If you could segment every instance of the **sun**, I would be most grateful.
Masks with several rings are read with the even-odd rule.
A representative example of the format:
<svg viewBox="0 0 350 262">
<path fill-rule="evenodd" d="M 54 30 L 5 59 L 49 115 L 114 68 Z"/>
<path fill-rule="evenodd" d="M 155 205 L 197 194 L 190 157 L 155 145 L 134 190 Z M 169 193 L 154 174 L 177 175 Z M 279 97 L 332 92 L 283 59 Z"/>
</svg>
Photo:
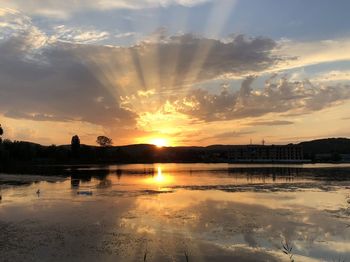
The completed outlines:
<svg viewBox="0 0 350 262">
<path fill-rule="evenodd" d="M 163 138 L 154 138 L 151 140 L 151 144 L 153 144 L 158 147 L 160 148 L 165 146 L 169 146 L 167 145 L 169 144 L 167 139 Z"/>
</svg>

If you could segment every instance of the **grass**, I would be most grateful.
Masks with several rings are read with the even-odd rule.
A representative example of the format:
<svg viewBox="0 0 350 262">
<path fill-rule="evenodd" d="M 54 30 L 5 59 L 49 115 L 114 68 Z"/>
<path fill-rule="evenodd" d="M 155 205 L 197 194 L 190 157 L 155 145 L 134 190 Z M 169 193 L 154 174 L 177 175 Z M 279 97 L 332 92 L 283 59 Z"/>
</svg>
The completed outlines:
<svg viewBox="0 0 350 262">
<path fill-rule="evenodd" d="M 293 249 L 293 246 L 286 241 L 283 243 L 282 241 L 282 250 L 284 254 L 286 254 L 289 258 L 289 259 L 291 262 L 295 262 L 294 257 L 293 259 L 294 254 L 292 253 Z"/>
<path fill-rule="evenodd" d="M 144 254 L 144 256 L 143 261 L 146 262 L 147 260 L 147 255 L 148 251 L 146 250 Z"/>
<path fill-rule="evenodd" d="M 189 262 L 189 257 L 186 251 L 184 251 L 185 259 L 186 257 L 186 262 Z"/>
</svg>

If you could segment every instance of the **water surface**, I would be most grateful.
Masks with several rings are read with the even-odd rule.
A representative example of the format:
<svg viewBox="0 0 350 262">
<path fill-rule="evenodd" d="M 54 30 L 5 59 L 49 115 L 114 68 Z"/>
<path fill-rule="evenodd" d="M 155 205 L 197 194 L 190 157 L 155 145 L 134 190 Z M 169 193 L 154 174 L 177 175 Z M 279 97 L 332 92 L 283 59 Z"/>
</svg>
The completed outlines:
<svg viewBox="0 0 350 262">
<path fill-rule="evenodd" d="M 282 252 L 282 244 L 293 246 L 292 253 L 296 261 L 350 261 L 350 165 L 239 165 L 217 164 L 155 164 L 150 165 L 94 166 L 64 166 L 60 176 L 16 175 L 0 174 L 0 182 L 2 199 L 0 203 L 0 254 L 5 261 L 145 261 L 187 261 L 216 261 L 289 261 L 288 256 Z"/>
</svg>

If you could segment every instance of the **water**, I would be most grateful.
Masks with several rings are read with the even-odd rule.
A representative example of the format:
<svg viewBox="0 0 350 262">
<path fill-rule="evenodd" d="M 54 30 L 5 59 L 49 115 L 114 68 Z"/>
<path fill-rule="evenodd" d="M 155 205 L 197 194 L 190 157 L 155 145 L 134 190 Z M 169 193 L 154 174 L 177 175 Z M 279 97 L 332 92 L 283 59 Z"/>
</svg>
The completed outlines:
<svg viewBox="0 0 350 262">
<path fill-rule="evenodd" d="M 289 261 L 289 257 L 282 252 L 282 243 L 293 247 L 291 254 L 296 261 L 350 261 L 350 165 L 239 165 L 217 164 L 155 164 L 150 165 L 96 166 L 64 166 L 60 176 L 16 175 L 0 174 L 0 183 L 2 199 L 0 203 L 0 261 L 145 261 L 187 261 L 215 261 Z"/>
</svg>

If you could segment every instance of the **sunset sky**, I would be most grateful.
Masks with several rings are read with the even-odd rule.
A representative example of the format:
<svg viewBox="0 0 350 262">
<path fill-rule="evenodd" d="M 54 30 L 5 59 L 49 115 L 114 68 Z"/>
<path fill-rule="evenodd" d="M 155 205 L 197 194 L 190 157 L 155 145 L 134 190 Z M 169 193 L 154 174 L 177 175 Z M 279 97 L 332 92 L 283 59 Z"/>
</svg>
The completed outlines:
<svg viewBox="0 0 350 262">
<path fill-rule="evenodd" d="M 160 143 L 173 146 L 182 145 L 236 144 L 259 143 L 264 139 L 267 144 L 281 144 L 327 137 L 350 137 L 350 0 L 295 0 L 291 1 L 273 0 L 78 0 L 71 1 L 0 0 L 0 121 L 5 131 L 4 138 L 37 142 L 43 144 L 69 144 L 72 135 L 78 134 L 83 144 L 94 144 L 98 134 L 112 137 L 115 145 L 139 143 Z"/>
</svg>

